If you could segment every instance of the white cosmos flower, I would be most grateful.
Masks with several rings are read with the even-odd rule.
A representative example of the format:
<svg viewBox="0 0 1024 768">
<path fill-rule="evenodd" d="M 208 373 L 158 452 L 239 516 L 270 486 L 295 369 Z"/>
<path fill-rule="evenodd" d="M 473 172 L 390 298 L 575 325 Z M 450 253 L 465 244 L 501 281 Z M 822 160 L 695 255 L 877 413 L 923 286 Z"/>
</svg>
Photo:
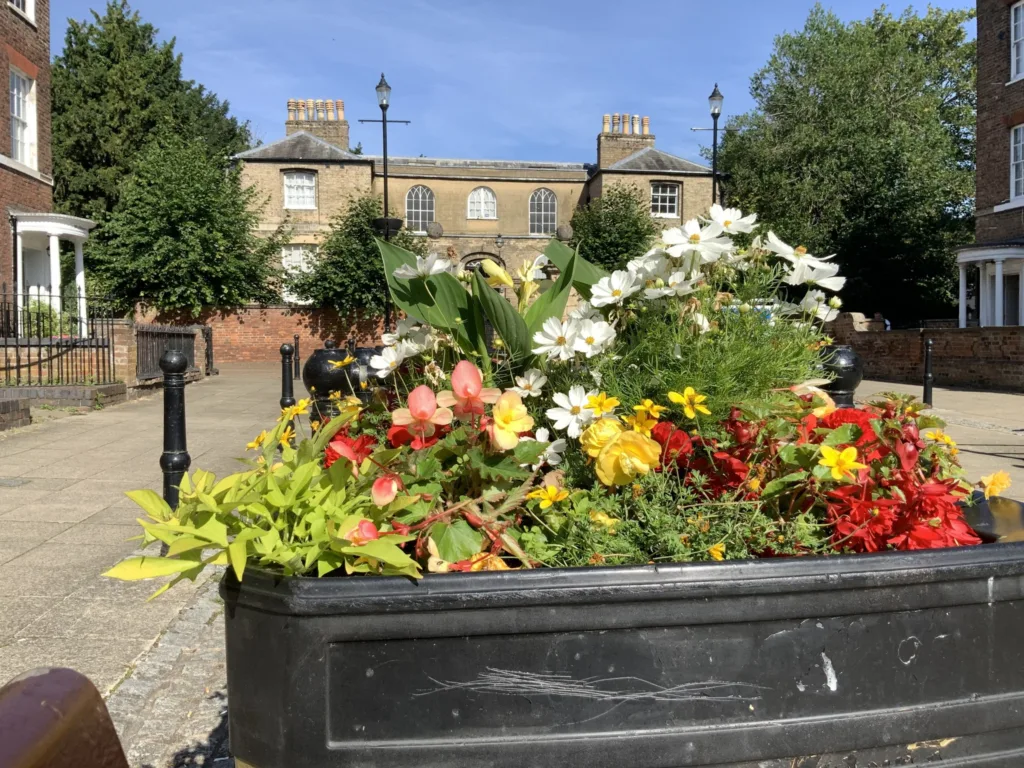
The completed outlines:
<svg viewBox="0 0 1024 768">
<path fill-rule="evenodd" d="M 792 268 L 785 279 L 788 284 L 797 285 L 808 283 L 815 269 L 829 268 L 828 260 L 834 256 L 822 257 L 815 257 L 808 253 L 806 248 L 802 246 L 794 248 L 780 240 L 773 232 L 768 232 L 766 248 L 792 264 Z"/>
<path fill-rule="evenodd" d="M 711 327 L 707 317 L 700 313 L 694 313 L 690 316 L 695 326 L 701 334 L 708 332 Z"/>
<path fill-rule="evenodd" d="M 526 441 L 535 440 L 539 442 L 548 442 L 549 444 L 542 455 L 539 458 L 539 463 L 532 465 L 532 470 L 537 472 L 543 465 L 556 466 L 562 461 L 562 457 L 565 452 L 567 445 L 566 441 L 560 438 L 553 441 L 550 440 L 550 431 L 546 428 L 539 428 L 536 432 L 536 438 L 526 437 L 520 439 Z M 524 463 L 523 467 L 529 466 Z"/>
<path fill-rule="evenodd" d="M 717 224 L 727 233 L 731 234 L 748 233 L 752 231 L 757 221 L 757 215 L 753 214 L 743 217 L 741 210 L 734 208 L 724 208 L 718 204 L 713 204 L 710 210 L 710 219 Z"/>
<path fill-rule="evenodd" d="M 649 300 L 671 296 L 683 297 L 694 292 L 696 284 L 700 278 L 700 274 L 695 272 L 688 277 L 686 273 L 679 271 L 671 274 L 664 282 L 662 287 L 656 286 L 645 290 L 645 295 Z"/>
<path fill-rule="evenodd" d="M 408 279 L 425 278 L 448 271 L 452 266 L 450 261 L 446 258 L 441 258 L 438 254 L 434 253 L 424 257 L 416 256 L 416 266 L 406 264 L 399 267 L 393 273 L 394 277 L 400 279 Z"/>
<path fill-rule="evenodd" d="M 385 346 L 394 346 L 403 341 L 413 339 L 421 333 L 421 327 L 415 321 L 408 319 L 401 319 L 398 322 L 395 332 L 382 334 L 382 340 Z"/>
<path fill-rule="evenodd" d="M 837 276 L 839 265 L 834 263 L 825 263 L 818 267 L 806 267 L 799 270 L 795 269 L 784 277 L 783 281 L 791 285 L 805 284 L 818 286 L 827 290 L 840 291 L 845 284 L 847 278 Z M 802 283 L 796 281 L 797 276 L 804 279 Z"/>
<path fill-rule="evenodd" d="M 369 366 L 374 369 L 374 373 L 381 379 L 385 379 L 399 367 L 404 362 L 406 349 L 404 343 L 400 343 L 395 347 L 385 347 L 381 354 L 372 356 L 369 362 Z"/>
<path fill-rule="evenodd" d="M 542 388 L 547 382 L 547 378 L 539 369 L 529 369 L 523 376 L 515 378 L 516 386 L 511 389 L 522 397 L 520 398 L 536 397 L 540 397 L 542 393 Z"/>
<path fill-rule="evenodd" d="M 813 315 L 824 323 L 830 322 L 836 318 L 839 314 L 838 309 L 834 309 L 830 307 L 826 296 L 823 292 L 814 290 L 809 290 L 799 305 L 801 310 L 806 313 Z"/>
<path fill-rule="evenodd" d="M 602 319 L 601 313 L 586 300 L 580 302 L 569 314 L 570 319 L 579 321 L 591 319 Z"/>
<path fill-rule="evenodd" d="M 643 282 L 655 277 L 661 276 L 666 272 L 668 261 L 668 254 L 663 250 L 655 248 L 649 251 L 644 255 L 627 263 L 627 270 L 636 275 L 639 280 Z"/>
<path fill-rule="evenodd" d="M 601 307 L 611 305 L 618 305 L 641 288 L 642 284 L 635 275 L 627 271 L 617 270 L 610 275 L 602 278 L 591 288 L 591 304 L 595 307 Z"/>
<path fill-rule="evenodd" d="M 549 359 L 569 361 L 574 357 L 574 348 L 578 325 L 577 321 L 570 320 L 564 323 L 553 317 L 547 319 L 544 323 L 541 330 L 534 334 L 533 341 L 537 346 L 532 350 L 534 354 L 542 354 L 547 355 Z"/>
<path fill-rule="evenodd" d="M 702 263 L 715 263 L 721 255 L 732 248 L 732 243 L 730 239 L 722 236 L 723 230 L 720 224 L 712 222 L 702 228 L 698 219 L 693 219 L 686 222 L 682 228 L 673 228 L 664 231 L 662 235 L 664 242 L 669 245 L 668 254 L 674 258 L 679 258 L 691 253 L 697 254 Z"/>
<path fill-rule="evenodd" d="M 577 385 L 570 388 L 569 393 L 556 393 L 552 398 L 557 407 L 548 409 L 545 414 L 554 424 L 554 428 L 560 431 L 565 430 L 570 438 L 578 438 L 582 432 L 584 427 L 594 419 L 594 413 L 587 406 L 589 396 L 598 394 L 596 390 L 589 394 L 582 386 Z"/>
<path fill-rule="evenodd" d="M 575 350 L 584 353 L 587 358 L 591 358 L 607 349 L 613 343 L 616 336 L 615 330 L 608 322 L 601 320 L 585 320 L 580 322 L 575 342 Z"/>
</svg>

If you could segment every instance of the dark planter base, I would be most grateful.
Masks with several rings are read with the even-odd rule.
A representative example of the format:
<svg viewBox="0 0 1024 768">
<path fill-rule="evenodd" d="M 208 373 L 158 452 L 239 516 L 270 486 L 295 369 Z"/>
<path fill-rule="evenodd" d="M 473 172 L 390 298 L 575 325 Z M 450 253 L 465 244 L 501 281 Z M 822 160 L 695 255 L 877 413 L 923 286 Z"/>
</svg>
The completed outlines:
<svg viewBox="0 0 1024 768">
<path fill-rule="evenodd" d="M 1024 766 L 1024 544 L 997 544 L 970 548 L 880 555 L 619 568 L 602 568 L 429 576 L 417 585 L 399 578 L 276 579 L 268 573 L 247 572 L 244 586 L 225 576 L 230 745 L 240 764 L 258 768 L 426 768 L 430 767 L 661 768 L 693 766 L 844 768 L 925 764 Z"/>
</svg>

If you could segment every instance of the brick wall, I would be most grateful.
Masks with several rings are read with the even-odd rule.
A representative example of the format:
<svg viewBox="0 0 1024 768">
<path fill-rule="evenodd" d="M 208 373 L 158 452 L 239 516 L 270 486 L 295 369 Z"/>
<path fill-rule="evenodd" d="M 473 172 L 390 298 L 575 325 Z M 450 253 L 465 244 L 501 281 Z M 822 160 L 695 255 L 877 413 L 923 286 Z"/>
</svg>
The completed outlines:
<svg viewBox="0 0 1024 768">
<path fill-rule="evenodd" d="M 933 339 L 933 370 L 935 385 L 1024 392 L 1024 327 L 945 329 L 922 329 L 890 331 L 879 330 L 859 313 L 843 313 L 827 329 L 838 344 L 848 344 L 854 347 L 864 362 L 866 378 L 905 383 L 922 383 L 925 339 Z"/>
<path fill-rule="evenodd" d="M 25 399 L 15 399 L 0 399 L 0 431 L 29 425 L 31 421 L 29 404 L 29 400 Z"/>
</svg>

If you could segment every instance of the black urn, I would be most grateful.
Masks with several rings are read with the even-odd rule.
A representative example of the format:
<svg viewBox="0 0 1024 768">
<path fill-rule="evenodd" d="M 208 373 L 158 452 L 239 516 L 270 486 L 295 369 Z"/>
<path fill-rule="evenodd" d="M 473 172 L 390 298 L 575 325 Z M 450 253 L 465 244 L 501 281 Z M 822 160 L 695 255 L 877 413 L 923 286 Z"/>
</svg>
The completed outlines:
<svg viewBox="0 0 1024 768">
<path fill-rule="evenodd" d="M 863 364 L 861 359 L 852 346 L 846 345 L 827 345 L 821 351 L 822 368 L 826 377 L 831 378 L 831 382 L 822 388 L 833 397 L 837 408 L 855 408 L 854 395 L 857 387 L 864 378 Z"/>
<path fill-rule="evenodd" d="M 372 399 L 375 383 L 369 364 L 370 359 L 383 348 L 360 347 L 356 348 L 350 343 L 348 349 L 340 349 L 333 340 L 327 340 L 323 349 L 315 350 L 304 364 L 302 372 L 303 383 L 314 401 L 314 419 L 325 421 L 338 415 L 337 397 L 344 398 L 355 394 L 365 405 Z M 355 359 L 344 365 L 340 364 L 351 358 Z M 332 393 L 336 393 L 335 400 L 331 400 Z"/>
</svg>

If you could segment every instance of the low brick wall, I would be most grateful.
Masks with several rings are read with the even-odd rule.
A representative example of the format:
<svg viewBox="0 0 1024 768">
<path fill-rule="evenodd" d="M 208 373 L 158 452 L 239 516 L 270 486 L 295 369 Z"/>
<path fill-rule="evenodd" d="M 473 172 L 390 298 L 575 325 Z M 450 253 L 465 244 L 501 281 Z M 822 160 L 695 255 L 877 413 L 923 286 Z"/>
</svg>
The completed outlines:
<svg viewBox="0 0 1024 768">
<path fill-rule="evenodd" d="M 126 402 L 128 389 L 124 382 L 111 383 L 113 384 L 97 385 L 24 386 L 20 387 L 0 388 L 0 410 L 8 403 L 23 402 L 32 406 L 49 405 L 57 407 L 92 407 L 98 405 L 106 406 Z"/>
<path fill-rule="evenodd" d="M 852 345 L 864 362 L 866 378 L 903 383 L 923 383 L 924 341 L 933 339 L 933 371 L 935 385 L 1023 392 L 1024 388 L 1024 327 L 948 328 L 885 331 L 878 322 L 868 321 L 861 313 L 843 313 L 826 329 L 837 343 Z"/>
<path fill-rule="evenodd" d="M 162 313 L 143 308 L 136 313 L 136 321 L 163 324 L 204 324 L 213 328 L 214 363 L 218 364 L 226 362 L 280 362 L 280 345 L 292 342 L 295 335 L 299 336 L 300 356 L 304 360 L 316 349 L 322 348 L 325 341 L 331 338 L 343 347 L 347 339 L 354 338 L 357 346 L 373 346 L 378 345 L 383 323 L 371 321 L 354 323 L 330 309 L 315 309 L 287 306 L 250 306 L 237 309 L 210 309 L 195 317 L 185 317 L 175 313 Z M 199 345 L 197 340 L 197 360 L 199 353 Z"/>
<path fill-rule="evenodd" d="M 0 399 L 0 431 L 19 427 L 28 426 L 31 422 L 29 400 L 21 398 L 17 399 L 13 398 Z"/>
</svg>

